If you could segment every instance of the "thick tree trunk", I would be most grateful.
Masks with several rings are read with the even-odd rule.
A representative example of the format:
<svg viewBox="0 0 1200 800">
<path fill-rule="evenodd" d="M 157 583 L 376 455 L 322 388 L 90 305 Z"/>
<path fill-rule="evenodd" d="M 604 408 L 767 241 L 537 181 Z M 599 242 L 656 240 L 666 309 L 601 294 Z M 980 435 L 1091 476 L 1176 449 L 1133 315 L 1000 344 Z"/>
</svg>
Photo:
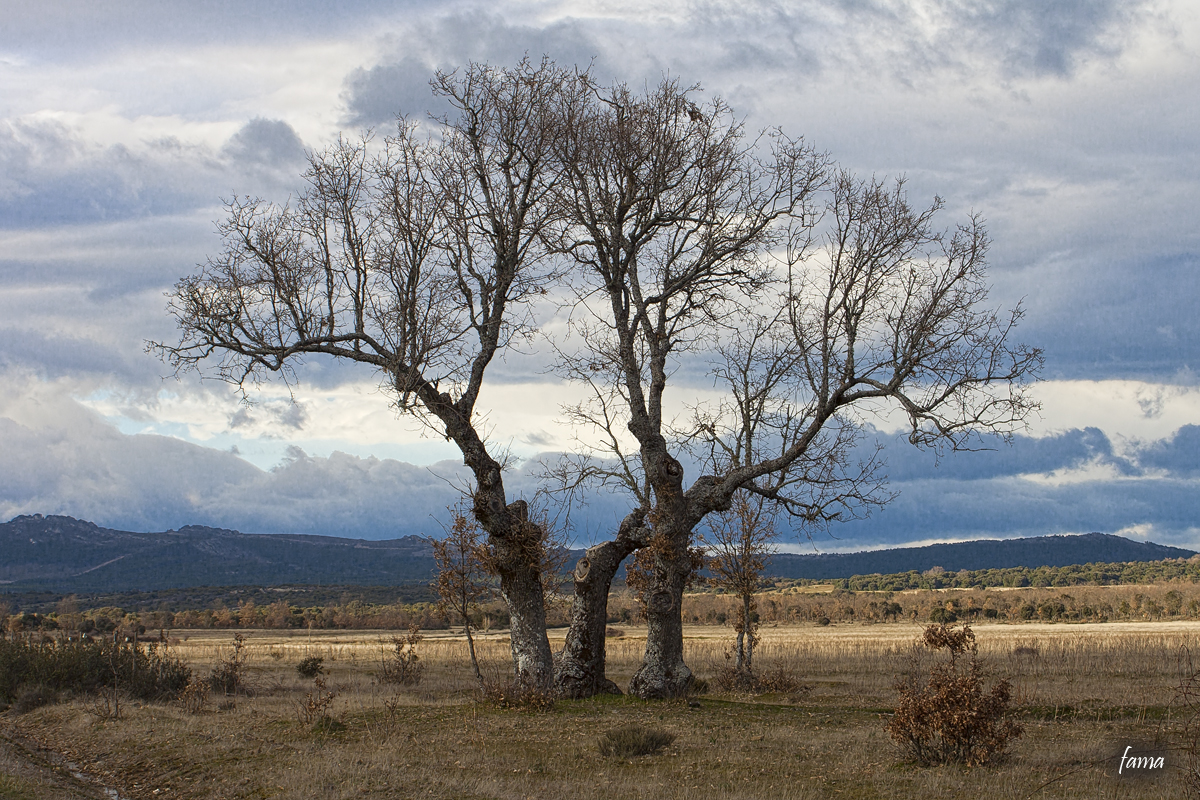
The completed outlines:
<svg viewBox="0 0 1200 800">
<path fill-rule="evenodd" d="M 605 676 L 607 604 L 612 580 L 622 561 L 644 543 L 649 531 L 641 527 L 645 512 L 636 511 L 624 520 L 615 539 L 589 548 L 577 564 L 574 573 L 574 595 L 571 622 L 563 649 L 556 657 L 555 686 L 559 693 L 567 697 L 582 698 L 604 693 L 621 694 L 619 687 Z"/>
<path fill-rule="evenodd" d="M 553 659 L 547 635 L 543 587 L 537 553 L 540 545 L 541 531 L 527 519 L 527 505 L 519 499 L 506 507 L 511 525 L 504 536 L 490 533 L 491 567 L 500 578 L 500 590 L 510 615 L 510 644 L 516 682 L 526 686 L 549 689 L 553 680 Z M 476 500 L 476 515 L 480 518 L 478 494 Z"/>
<path fill-rule="evenodd" d="M 501 593 L 510 613 L 510 645 L 516 682 L 532 687 L 550 688 L 553 676 L 553 660 L 547 635 L 542 583 L 536 569 L 511 561 L 506 564 L 502 562 L 495 565 L 500 577 Z"/>
<path fill-rule="evenodd" d="M 692 681 L 692 673 L 683 661 L 683 648 L 681 602 L 690 567 L 685 548 L 684 565 L 677 562 L 663 574 L 657 574 L 651 583 L 645 605 L 648 628 L 646 648 L 642 664 L 630 682 L 629 693 L 644 699 L 663 699 L 685 695 Z"/>
</svg>

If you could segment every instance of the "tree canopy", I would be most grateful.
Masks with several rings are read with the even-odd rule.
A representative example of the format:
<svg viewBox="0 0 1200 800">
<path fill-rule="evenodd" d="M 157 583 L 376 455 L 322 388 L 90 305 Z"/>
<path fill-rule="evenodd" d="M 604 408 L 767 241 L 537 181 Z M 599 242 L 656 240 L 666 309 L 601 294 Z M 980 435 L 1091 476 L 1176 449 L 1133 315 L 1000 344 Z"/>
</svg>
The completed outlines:
<svg viewBox="0 0 1200 800">
<path fill-rule="evenodd" d="M 681 596 L 698 563 L 693 547 L 697 526 L 745 492 L 780 508 L 803 529 L 861 515 L 889 499 L 876 457 L 854 458 L 864 414 L 888 410 L 905 416 L 914 446 L 966 448 L 980 432 L 1010 432 L 1037 407 L 1024 390 L 1041 365 L 1040 352 L 1012 341 L 1021 308 L 1002 313 L 987 307 L 987 232 L 977 216 L 946 232 L 933 223 L 943 203 L 911 204 L 903 180 L 859 179 L 809 144 L 774 130 L 751 136 L 727 105 L 669 77 L 641 92 L 544 61 L 507 68 L 478 64 L 433 78 L 432 87 L 454 110 L 442 119 L 401 122 L 392 136 L 345 140 L 310 155 L 306 191 L 288 206 L 235 198 L 221 227 L 223 251 L 177 285 L 170 307 L 182 331 L 180 343 L 157 347 L 178 370 L 213 361 L 217 375 L 242 387 L 273 372 L 291 381 L 305 356 L 333 356 L 374 370 L 400 410 L 416 414 L 458 447 L 473 476 L 471 511 L 487 535 L 488 562 L 496 572 L 512 618 L 512 648 L 517 679 L 579 695 L 616 689 L 603 675 L 603 613 L 612 576 L 623 559 L 638 551 L 649 631 L 645 659 L 630 688 L 643 697 L 685 692 L 692 676 L 682 658 Z M 542 574 L 548 526 L 504 488 L 505 458 L 481 431 L 480 396 L 490 364 L 519 347 L 553 353 L 553 374 L 578 385 L 588 397 L 565 411 L 585 442 L 549 475 L 563 491 L 588 486 L 626 492 L 630 509 L 610 540 L 592 548 L 575 568 L 573 623 L 563 651 L 552 661 L 545 629 Z M 708 369 L 725 399 L 694 406 L 690 418 L 671 418 L 665 400 L 683 367 Z M 565 320 L 570 337 L 550 336 L 551 319 Z"/>
</svg>

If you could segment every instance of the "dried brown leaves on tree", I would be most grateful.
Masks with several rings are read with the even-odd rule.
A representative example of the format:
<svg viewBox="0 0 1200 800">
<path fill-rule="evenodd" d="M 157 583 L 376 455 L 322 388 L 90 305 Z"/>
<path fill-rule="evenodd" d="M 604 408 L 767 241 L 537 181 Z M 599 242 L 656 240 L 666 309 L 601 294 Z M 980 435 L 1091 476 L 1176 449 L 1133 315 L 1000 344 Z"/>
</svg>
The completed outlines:
<svg viewBox="0 0 1200 800">
<path fill-rule="evenodd" d="M 451 509 L 452 524 L 442 540 L 430 539 L 437 570 L 434 586 L 441 605 L 454 611 L 463 621 L 473 673 L 478 683 L 482 685 L 483 679 L 479 666 L 472 633 L 471 615 L 477 609 L 480 600 L 490 594 L 489 573 L 486 564 L 487 555 L 482 542 L 482 533 L 476 522 L 460 509 Z"/>
</svg>

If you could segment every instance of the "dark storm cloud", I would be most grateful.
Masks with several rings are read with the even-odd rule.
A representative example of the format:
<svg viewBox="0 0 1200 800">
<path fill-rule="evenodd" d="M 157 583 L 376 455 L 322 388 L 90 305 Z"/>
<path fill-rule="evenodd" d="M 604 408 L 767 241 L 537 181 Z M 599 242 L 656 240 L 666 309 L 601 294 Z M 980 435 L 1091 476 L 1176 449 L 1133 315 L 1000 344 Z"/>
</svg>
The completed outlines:
<svg viewBox="0 0 1200 800">
<path fill-rule="evenodd" d="M 1139 463 L 1145 467 L 1166 470 L 1171 474 L 1196 478 L 1200 477 L 1200 425 L 1185 425 L 1175 432 L 1173 436 L 1167 439 L 1151 443 L 1143 447 L 1139 453 Z"/>
<path fill-rule="evenodd" d="M 994 450 L 951 454 L 939 460 L 904 443 L 902 437 L 882 437 L 889 489 L 897 494 L 894 500 L 865 519 L 840 524 L 812 534 L 818 549 L 888 546 L 933 539 L 1000 538 L 1097 531 L 1109 533 L 1149 526 L 1154 542 L 1195 544 L 1196 522 L 1200 515 L 1200 462 L 1194 454 L 1200 451 L 1200 428 L 1185 425 L 1169 439 L 1142 444 L 1126 456 L 1117 456 L 1107 436 L 1097 429 L 1073 430 L 1038 439 L 1016 436 L 1011 447 L 998 443 Z M 1076 471 L 1079 477 L 1052 479 L 1034 477 Z"/>
<path fill-rule="evenodd" d="M 1200 493 L 1196 481 L 1168 479 L 1148 480 L 1097 480 L 1055 486 L 1009 478 L 974 481 L 934 480 L 896 484 L 900 495 L 890 504 L 867 519 L 835 526 L 814 536 L 820 547 L 871 547 L 934 539 L 1002 538 L 1093 531 L 1111 533 L 1142 526 L 1152 526 L 1152 540 L 1162 543 L 1195 543 L 1196 521 L 1200 514 Z"/>
<path fill-rule="evenodd" d="M 679 41 L 703 40 L 702 46 L 676 49 L 663 59 L 737 73 L 754 70 L 786 70 L 794 78 L 809 79 L 825 71 L 851 66 L 854 70 L 867 66 L 906 85 L 938 71 L 962 72 L 983 65 L 1006 76 L 1068 76 L 1082 60 L 1092 56 L 1111 58 L 1120 53 L 1136 20 L 1147 5 L 1146 0 L 1067 0 L 1050 4 L 1039 0 L 994 0 L 972 3 L 887 3 L 870 0 L 843 0 L 784 4 L 773 2 L 705 2 L 692 5 L 686 21 L 676 32 Z"/>
<path fill-rule="evenodd" d="M 969 42 L 975 46 L 985 48 L 999 57 L 1007 73 L 1067 76 L 1081 59 L 1093 55 L 1109 57 L 1119 52 L 1132 18 L 1148 4 L 1142 0 L 1058 0 L 1051 2 L 1036 0 L 992 0 L 988 2 L 951 5 L 954 17 L 971 32 Z"/>
<path fill-rule="evenodd" d="M 878 440 L 885 445 L 886 466 L 883 471 L 893 483 L 899 483 L 936 479 L 943 480 L 974 481 L 1078 468 L 1093 464 L 1103 464 L 1122 474 L 1132 475 L 1138 471 L 1136 465 L 1126 458 L 1115 455 L 1112 444 L 1104 432 L 1096 428 L 1070 430 L 1041 438 L 1014 436 L 1010 444 L 997 437 L 987 437 L 977 443 L 977 450 L 945 453 L 938 457 L 933 452 L 920 450 L 908 444 L 903 434 L 892 437 L 875 434 L 868 430 L 860 447 L 860 457 L 867 456 L 869 447 Z"/>
<path fill-rule="evenodd" d="M 92 58 L 104 53 L 176 44 L 192 47 L 198 45 L 230 45 L 259 42 L 271 37 L 323 37 L 359 30 L 365 21 L 444 6 L 441 2 L 366 0 L 343 0 L 335 4 L 318 0 L 212 0 L 202 3 L 163 3 L 156 0 L 71 0 L 53 3 L 6 3 L 0 42 L 10 50 L 36 58 L 49 57 L 57 61 Z"/>
<path fill-rule="evenodd" d="M 292 168 L 301 163 L 304 157 L 304 146 L 294 129 L 285 121 L 260 118 L 254 118 L 230 138 L 223 148 L 224 153 L 239 164 L 251 164 L 261 166 Z"/>
<path fill-rule="evenodd" d="M 232 136 L 220 153 L 170 137 L 132 144 L 96 145 L 58 121 L 0 121 L 0 229 L 23 229 L 117 221 L 146 217 L 175 215 L 214 205 L 234 185 L 241 194 L 266 192 L 277 193 L 297 183 L 304 149 L 293 129 L 285 121 L 253 119 Z"/>
<path fill-rule="evenodd" d="M 131 363 L 128 353 L 88 338 L 48 334 L 33 330 L 0 324 L 0 370 L 18 368 L 49 379 L 69 376 L 118 375 L 127 378 L 148 378 L 144 364 Z"/>
<path fill-rule="evenodd" d="M 471 478 L 459 461 L 444 461 L 425 468 L 390 459 L 363 458 L 336 452 L 327 457 L 311 456 L 295 446 L 274 470 L 261 471 L 232 454 L 160 436 L 121 434 L 93 413 L 67 398 L 47 394 L 37 405 L 39 419 L 19 421 L 0 413 L 0 448 L 22 456 L 0 460 L 0 514 L 63 513 L 119 528 L 154 531 L 193 523 L 235 528 L 250 532 L 304 532 L 371 538 L 436 532 L 448 506 L 458 503 Z M 1151 525 L 1157 541 L 1190 542 L 1200 510 L 1196 456 L 1200 428 L 1187 426 L 1167 440 L 1142 446 L 1140 467 L 1112 455 L 1111 443 L 1096 430 L 1070 431 L 1041 441 L 1018 437 L 1012 450 L 954 456 L 936 464 L 905 444 L 884 436 L 894 501 L 865 520 L 836 525 L 813 534 L 819 548 L 866 547 L 928 539 L 1036 535 L 1093 530 L 1115 532 L 1126 527 Z M 608 538 L 632 503 L 620 493 L 592 492 L 572 513 L 572 534 L 578 543 Z M 535 498 L 545 455 L 505 474 L 510 497 Z M 1060 483 L 1017 477 L 1100 465 L 1114 468 L 1107 475 Z M 1167 477 L 1139 478 L 1145 467 L 1165 471 Z"/>
<path fill-rule="evenodd" d="M 1046 284 L 1030 288 L 1032 296 L 1026 301 L 1031 312 L 1020 329 L 1020 338 L 1044 349 L 1047 357 L 1045 377 L 1094 380 L 1112 378 L 1168 381 L 1200 366 L 1200 319 L 1194 311 L 1200 294 L 1200 254 L 1159 257 L 1131 257 L 1128 261 L 1078 265 L 1057 276 L 1048 276 Z"/>
<path fill-rule="evenodd" d="M 194 207 L 199 199 L 181 179 L 180 166 L 186 176 L 209 167 L 175 141 L 161 141 L 150 146 L 147 153 L 135 153 L 123 144 L 103 147 L 90 144 L 64 125 L 54 121 L 15 121 L 0 125 L 0 171 L 5 175 L 0 184 L 0 227 L 9 229 L 60 225 L 66 223 L 107 221 L 154 214 L 168 214 Z"/>
<path fill-rule="evenodd" d="M 92 412 L 64 397 L 46 397 L 38 406 L 42 419 L 18 422 L 0 412 L 0 449 L 22 457 L 0 459 L 0 515 L 7 519 L 19 513 L 62 513 L 111 527 L 134 530 L 162 530 L 190 524 L 235 528 L 248 532 L 298 532 L 370 538 L 436 533 L 448 507 L 458 503 L 469 484 L 466 469 L 456 460 L 422 467 L 390 459 L 363 458 L 336 452 L 327 457 L 310 456 L 298 447 L 289 448 L 286 460 L 270 471 L 259 470 L 233 454 L 158 435 L 123 435 Z M 508 472 L 506 482 L 511 497 L 533 499 L 538 483 L 533 467 Z M 608 506 L 602 497 L 591 508 L 598 521 Z"/>
<path fill-rule="evenodd" d="M 397 45 L 393 57 L 369 68 L 358 68 L 347 77 L 343 98 L 347 108 L 346 125 L 368 127 L 392 123 L 400 113 L 416 121 L 450 112 L 449 104 L 432 94 L 429 83 L 436 70 L 453 71 L 472 61 L 511 66 L 526 56 L 536 62 L 545 55 L 565 66 L 577 65 L 584 67 L 595 62 L 598 72 L 607 69 L 599 44 L 586 34 L 581 24 L 570 20 L 539 27 L 509 24 L 502 17 L 484 12 L 471 12 L 438 17 L 417 23 Z"/>
</svg>

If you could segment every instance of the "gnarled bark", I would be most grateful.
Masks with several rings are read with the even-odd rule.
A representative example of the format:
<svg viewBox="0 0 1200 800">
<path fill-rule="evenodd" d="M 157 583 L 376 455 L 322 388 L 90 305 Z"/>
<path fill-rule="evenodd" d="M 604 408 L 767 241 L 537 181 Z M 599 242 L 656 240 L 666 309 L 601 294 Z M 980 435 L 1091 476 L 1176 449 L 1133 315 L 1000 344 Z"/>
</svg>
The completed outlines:
<svg viewBox="0 0 1200 800">
<path fill-rule="evenodd" d="M 490 555 L 489 566 L 500 579 L 500 591 L 510 613 L 510 644 L 516 682 L 526 686 L 547 689 L 552 685 L 554 663 L 547 636 L 540 552 L 543 541 L 541 529 L 528 519 L 528 508 L 525 501 L 519 500 L 505 506 L 500 499 L 503 495 L 498 469 L 481 476 L 475 499 L 475 514 L 489 534 Z M 490 476 L 497 478 L 494 482 L 486 479 Z"/>
<path fill-rule="evenodd" d="M 624 559 L 647 542 L 649 531 L 643 527 L 644 511 L 639 510 L 628 515 L 622 523 L 615 539 L 589 548 L 576 565 L 573 577 L 575 594 L 573 602 L 571 622 L 563 649 L 555 657 L 555 688 L 564 696 L 578 699 L 604 693 L 621 694 L 620 688 L 605 676 L 607 604 L 612 580 Z"/>
<path fill-rule="evenodd" d="M 683 592 L 691 572 L 691 561 L 688 555 L 685 538 L 681 553 L 671 553 L 669 558 L 660 558 L 648 588 L 645 606 L 648 627 L 646 648 L 641 666 L 630 681 L 629 693 L 644 699 L 662 699 L 682 696 L 686 694 L 693 680 L 692 672 L 683 661 L 683 647 L 681 605 Z"/>
</svg>

